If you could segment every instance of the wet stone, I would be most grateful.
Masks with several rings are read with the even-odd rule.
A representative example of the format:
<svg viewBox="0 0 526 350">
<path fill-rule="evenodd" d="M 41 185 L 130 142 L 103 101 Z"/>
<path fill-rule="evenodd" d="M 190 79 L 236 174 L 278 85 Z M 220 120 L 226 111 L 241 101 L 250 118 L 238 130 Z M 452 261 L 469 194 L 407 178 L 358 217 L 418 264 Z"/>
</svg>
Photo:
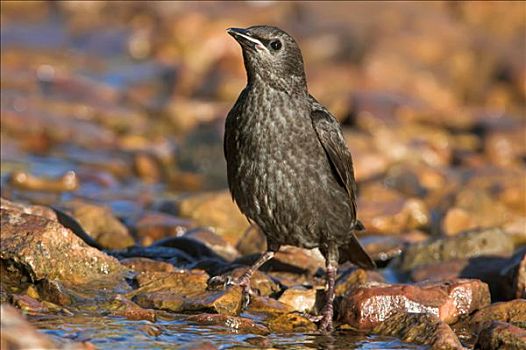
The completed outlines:
<svg viewBox="0 0 526 350">
<path fill-rule="evenodd" d="M 49 178 L 41 177 L 25 172 L 20 172 L 16 171 L 11 174 L 8 181 L 13 186 L 24 190 L 33 191 L 56 192 L 68 192 L 76 190 L 79 186 L 79 180 L 75 172 L 71 171 L 66 172 L 65 174 L 58 178 Z"/>
<path fill-rule="evenodd" d="M 404 231 L 414 229 L 423 228 L 429 225 L 430 221 L 430 215 L 427 206 L 423 200 L 416 198 L 411 198 L 407 199 L 400 196 L 397 198 L 382 200 L 381 197 L 377 197 L 373 200 L 368 200 L 361 196 L 358 200 L 358 206 L 360 209 L 360 219 L 366 227 L 368 233 L 375 234 L 399 234 Z"/>
<path fill-rule="evenodd" d="M 0 209 L 9 209 L 22 212 L 26 214 L 36 215 L 38 216 L 42 216 L 50 220 L 57 221 L 57 216 L 55 212 L 51 208 L 44 206 L 38 205 L 22 204 L 24 203 L 13 202 L 3 198 L 0 198 Z"/>
<path fill-rule="evenodd" d="M 359 268 L 351 268 L 342 272 L 340 276 L 338 276 L 335 286 L 335 291 L 337 296 L 342 296 L 352 289 L 363 284 L 371 282 L 384 282 L 384 278 L 380 273 L 376 271 L 372 271 Z"/>
<path fill-rule="evenodd" d="M 105 207 L 77 200 L 66 204 L 66 206 L 73 216 L 83 228 L 85 232 L 98 242 L 102 247 L 110 249 L 121 249 L 133 246 L 135 242 L 125 225 L 120 222 L 113 214 L 110 208 Z"/>
<path fill-rule="evenodd" d="M 152 259 L 146 258 L 137 257 L 135 258 L 128 258 L 120 260 L 120 263 L 124 266 L 131 269 L 136 272 L 175 272 L 175 267 L 171 264 L 161 261 L 157 261 Z"/>
<path fill-rule="evenodd" d="M 60 281 L 56 280 L 44 279 L 38 282 L 37 287 L 40 295 L 43 300 L 49 301 L 58 305 L 65 306 L 72 304 L 74 299 L 73 295 Z"/>
<path fill-rule="evenodd" d="M 239 255 L 238 251 L 230 244 L 224 239 L 210 230 L 201 228 L 199 229 L 194 229 L 187 231 L 184 235 L 184 237 L 194 239 L 204 244 L 213 251 L 220 256 L 226 260 L 231 261 L 237 258 Z"/>
<path fill-rule="evenodd" d="M 415 313 L 409 313 L 399 312 L 389 317 L 375 327 L 372 332 L 383 335 L 396 337 L 406 342 L 415 343 L 425 345 L 430 345 L 432 349 L 453 350 L 457 350 L 464 349 L 459 340 L 451 328 L 444 322 L 435 316 L 427 314 Z"/>
<path fill-rule="evenodd" d="M 69 282 L 73 284 L 82 284 L 91 281 L 103 279 L 108 282 L 121 283 L 124 268 L 117 260 L 94 248 L 88 246 L 78 237 L 57 222 L 40 216 L 26 214 L 11 210 L 1 210 L 1 230 L 2 228 L 0 258 L 4 260 L 12 260 L 28 271 L 33 281 L 46 278 Z"/>
<path fill-rule="evenodd" d="M 523 255 L 516 267 L 512 268 L 512 273 L 514 277 L 513 287 L 515 292 L 515 298 L 526 298 L 526 254 L 523 253 Z"/>
<path fill-rule="evenodd" d="M 204 243 L 198 240 L 191 237 L 182 236 L 178 237 L 169 237 L 158 241 L 153 244 L 150 248 L 165 247 L 176 248 L 189 255 L 194 259 L 199 260 L 205 258 L 215 258 L 220 260 L 224 260 L 222 257 Z"/>
<path fill-rule="evenodd" d="M 132 294 L 162 290 L 165 291 L 169 291 L 180 294 L 190 294 L 198 292 L 202 292 L 206 290 L 207 284 L 209 277 L 204 271 L 198 270 L 179 270 L 181 271 L 167 272 L 143 272 L 137 275 L 136 278 L 139 288 L 131 293 Z"/>
<path fill-rule="evenodd" d="M 18 310 L 11 306 L 3 303 L 0 308 L 1 317 L 0 319 L 2 336 L 0 340 L 0 348 L 8 350 L 43 349 L 72 350 L 90 350 L 95 348 L 89 343 L 76 343 L 69 341 L 59 344 L 49 337 L 43 334 L 27 321 Z"/>
<path fill-rule="evenodd" d="M 42 303 L 34 298 L 28 295 L 22 295 L 12 294 L 12 302 L 16 307 L 20 309 L 24 312 L 29 314 L 33 314 L 46 313 L 50 311 L 47 306 Z"/>
<path fill-rule="evenodd" d="M 169 214 L 158 212 L 152 212 L 148 211 L 141 214 L 138 219 L 134 221 L 131 225 L 140 244 L 144 246 L 148 246 L 161 239 L 168 237 L 178 236 L 181 235 L 190 227 L 191 223 L 189 220 L 183 219 Z"/>
<path fill-rule="evenodd" d="M 483 308 L 476 312 L 469 320 L 472 329 L 477 333 L 488 325 L 492 321 L 500 321 L 508 323 L 521 328 L 526 328 L 526 300 L 522 299 L 518 299 L 507 302 L 502 302 L 494 303 Z"/>
<path fill-rule="evenodd" d="M 13 307 L 6 304 L 1 304 L 1 323 L 2 337 L 1 341 L 2 349 L 51 349 L 57 346 L 53 341 L 43 334 L 39 332 Z"/>
<path fill-rule="evenodd" d="M 154 310 L 149 309 L 145 309 L 139 306 L 125 297 L 121 295 L 117 295 L 114 299 L 111 306 L 112 311 L 110 312 L 114 315 L 124 317 L 129 320 L 147 320 L 153 322 L 156 320 L 156 315 Z"/>
<path fill-rule="evenodd" d="M 494 227 L 500 227 L 513 219 L 515 215 L 502 203 L 492 196 L 489 191 L 483 188 L 479 185 L 474 184 L 456 193 L 454 204 L 446 213 L 443 224 L 443 231 L 450 236 L 473 229 L 488 229 Z"/>
<path fill-rule="evenodd" d="M 136 246 L 125 249 L 111 253 L 120 259 L 128 258 L 141 257 L 153 259 L 168 260 L 177 266 L 195 262 L 194 258 L 183 251 L 179 249 L 171 247 L 157 246 L 141 247 Z"/>
<path fill-rule="evenodd" d="M 296 313 L 287 313 L 278 316 L 268 321 L 268 326 L 272 332 L 279 333 L 311 333 L 317 331 L 317 326 L 313 322 L 306 318 Z"/>
<path fill-rule="evenodd" d="M 278 300 L 279 301 L 284 304 L 291 306 L 293 311 L 296 311 L 302 313 L 309 313 L 313 311 L 316 305 L 316 301 L 317 289 L 307 289 L 300 286 L 296 286 L 285 290 Z"/>
<path fill-rule="evenodd" d="M 289 305 L 275 299 L 267 297 L 254 296 L 250 298 L 250 303 L 247 309 L 247 312 L 251 313 L 271 315 L 281 314 L 288 313 L 293 311 L 293 307 Z"/>
<path fill-rule="evenodd" d="M 218 348 L 213 344 L 209 342 L 193 342 L 189 344 L 188 344 L 178 347 L 178 350 L 218 350 Z"/>
<path fill-rule="evenodd" d="M 475 345 L 475 349 L 482 350 L 514 349 L 526 349 L 526 331 L 524 328 L 520 328 L 504 322 L 496 321 L 492 321 L 488 326 L 480 331 Z"/>
<path fill-rule="evenodd" d="M 223 291 L 207 291 L 187 295 L 183 294 L 178 294 L 172 291 L 166 291 L 142 292 L 133 299 L 137 304 L 143 307 L 148 308 L 160 309 L 175 312 L 215 312 L 220 314 L 233 315 L 239 315 L 243 304 L 242 290 L 238 287 L 233 287 Z"/>
<path fill-rule="evenodd" d="M 511 258 L 488 256 L 480 256 L 467 259 L 458 259 L 431 264 L 418 266 L 411 271 L 411 280 L 416 281 L 451 279 L 458 278 L 464 278 L 479 279 L 488 284 L 493 301 L 504 301 L 513 299 L 519 297 L 524 293 L 524 289 L 521 285 L 524 274 L 521 268 L 526 260 L 525 255 L 526 249 L 523 248 L 518 250 Z"/>
<path fill-rule="evenodd" d="M 257 270 L 252 276 L 250 280 L 250 287 L 251 291 L 257 295 L 262 296 L 268 296 L 277 292 L 280 290 L 279 286 L 266 274 L 264 272 Z M 237 279 L 241 277 L 248 269 L 248 267 L 240 267 L 228 272 L 227 276 L 232 279 Z"/>
<path fill-rule="evenodd" d="M 374 327 L 396 312 L 409 312 L 433 315 L 445 322 L 450 324 L 458 320 L 460 316 L 467 315 L 489 304 L 490 298 L 488 286 L 479 280 L 458 279 L 450 281 L 424 283 L 411 285 L 371 283 L 354 288 L 344 298 L 340 306 L 340 313 L 342 321 L 358 329 L 366 330 Z"/>
<path fill-rule="evenodd" d="M 261 335 L 266 335 L 270 333 L 269 329 L 265 326 L 256 323 L 252 320 L 248 318 L 232 316 L 221 314 L 200 314 L 198 315 L 193 315 L 188 317 L 187 321 L 196 323 L 202 325 L 209 325 L 220 326 L 230 330 L 237 333 L 245 333 Z"/>
<path fill-rule="evenodd" d="M 236 205 L 232 200 L 231 194 L 227 191 L 213 192 L 194 195 L 188 197 L 181 200 L 178 207 L 180 216 L 190 218 L 199 225 L 214 227 L 217 233 L 233 246 L 235 246 L 245 231 L 249 226 L 245 216 L 241 213 Z"/>
<path fill-rule="evenodd" d="M 457 259 L 474 257 L 482 255 L 509 256 L 513 253 L 514 247 L 513 240 L 500 229 L 486 229 L 468 232 L 452 237 L 432 239 L 427 241 L 410 245 L 404 252 L 401 258 L 400 269 L 404 271 L 408 271 L 418 266 Z"/>
</svg>

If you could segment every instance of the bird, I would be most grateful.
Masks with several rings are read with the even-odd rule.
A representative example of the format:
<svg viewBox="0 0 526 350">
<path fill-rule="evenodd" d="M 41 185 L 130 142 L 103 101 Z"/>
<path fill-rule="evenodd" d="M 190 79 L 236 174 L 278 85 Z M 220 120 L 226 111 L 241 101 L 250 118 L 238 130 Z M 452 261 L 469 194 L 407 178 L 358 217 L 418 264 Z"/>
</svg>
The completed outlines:
<svg viewBox="0 0 526 350">
<path fill-rule="evenodd" d="M 360 244 L 354 232 L 365 228 L 357 218 L 356 185 L 351 154 L 346 144 L 340 124 L 330 112 L 309 93 L 301 50 L 293 37 L 277 27 L 266 25 L 258 25 L 245 28 L 228 28 L 227 32 L 240 44 L 248 82 L 226 117 L 224 137 L 224 154 L 226 159 L 228 186 L 234 200 L 242 213 L 263 232 L 267 241 L 267 250 L 235 283 L 248 289 L 251 276 L 285 244 L 307 249 L 319 248 L 326 261 L 326 303 L 318 317 L 320 331 L 329 332 L 333 330 L 333 307 L 337 269 L 340 262 L 349 261 L 362 268 L 375 269 L 375 263 Z"/>
</svg>

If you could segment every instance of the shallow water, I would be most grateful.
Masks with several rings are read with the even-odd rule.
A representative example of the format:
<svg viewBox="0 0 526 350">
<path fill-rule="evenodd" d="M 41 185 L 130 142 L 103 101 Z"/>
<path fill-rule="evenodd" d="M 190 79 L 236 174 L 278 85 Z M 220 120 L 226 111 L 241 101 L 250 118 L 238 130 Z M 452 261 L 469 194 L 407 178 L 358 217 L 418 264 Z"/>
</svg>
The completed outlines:
<svg viewBox="0 0 526 350">
<path fill-rule="evenodd" d="M 89 341 L 101 349 L 170 349 L 190 343 L 209 342 L 223 349 L 260 348 L 250 343 L 251 339 L 264 337 L 248 334 L 239 334 L 234 331 L 226 331 L 220 327 L 198 325 L 189 323 L 184 320 L 184 316 L 179 316 L 172 320 L 160 320 L 154 323 L 147 321 L 131 321 L 114 317 L 102 317 L 98 315 L 77 315 L 73 316 L 56 316 L 34 317 L 30 320 L 45 333 L 59 338 L 77 341 Z M 303 334 L 273 334 L 266 337 L 273 347 L 279 349 L 425 349 L 429 347 L 405 343 L 391 337 L 371 336 L 366 336 L 347 331 L 337 331 L 331 336 L 326 336 Z M 158 328 L 162 333 L 157 336 L 147 335 L 145 328 L 151 326 Z"/>
</svg>

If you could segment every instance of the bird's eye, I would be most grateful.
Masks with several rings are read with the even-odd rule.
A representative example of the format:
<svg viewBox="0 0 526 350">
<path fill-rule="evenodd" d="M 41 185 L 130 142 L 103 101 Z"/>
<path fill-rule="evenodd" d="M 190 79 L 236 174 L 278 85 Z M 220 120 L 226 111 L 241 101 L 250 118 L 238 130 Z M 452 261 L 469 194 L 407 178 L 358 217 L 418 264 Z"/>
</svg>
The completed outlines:
<svg viewBox="0 0 526 350">
<path fill-rule="evenodd" d="M 271 48 L 275 50 L 279 50 L 282 46 L 282 45 L 281 41 L 277 40 L 272 40 L 270 44 Z"/>
</svg>

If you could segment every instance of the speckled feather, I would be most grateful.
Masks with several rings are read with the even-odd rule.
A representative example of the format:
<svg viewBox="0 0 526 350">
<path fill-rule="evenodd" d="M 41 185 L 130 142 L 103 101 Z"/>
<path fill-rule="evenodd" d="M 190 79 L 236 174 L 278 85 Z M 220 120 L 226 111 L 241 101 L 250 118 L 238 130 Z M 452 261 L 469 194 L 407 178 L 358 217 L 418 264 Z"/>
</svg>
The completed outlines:
<svg viewBox="0 0 526 350">
<path fill-rule="evenodd" d="M 282 245 L 293 245 L 305 248 L 319 247 L 325 257 L 338 261 L 338 257 L 364 267 L 371 268 L 375 265 L 360 245 L 353 232 L 357 223 L 355 197 L 356 190 L 351 155 L 345 143 L 340 126 L 333 116 L 308 93 L 300 49 L 291 37 L 277 28 L 265 26 L 249 27 L 251 35 L 265 43 L 277 37 L 283 42 L 283 49 L 278 53 L 255 55 L 253 50 L 244 47 L 244 59 L 249 81 L 226 118 L 224 148 L 227 165 L 229 187 L 233 197 L 242 212 L 260 227 L 267 238 L 269 249 L 276 250 Z"/>
</svg>

